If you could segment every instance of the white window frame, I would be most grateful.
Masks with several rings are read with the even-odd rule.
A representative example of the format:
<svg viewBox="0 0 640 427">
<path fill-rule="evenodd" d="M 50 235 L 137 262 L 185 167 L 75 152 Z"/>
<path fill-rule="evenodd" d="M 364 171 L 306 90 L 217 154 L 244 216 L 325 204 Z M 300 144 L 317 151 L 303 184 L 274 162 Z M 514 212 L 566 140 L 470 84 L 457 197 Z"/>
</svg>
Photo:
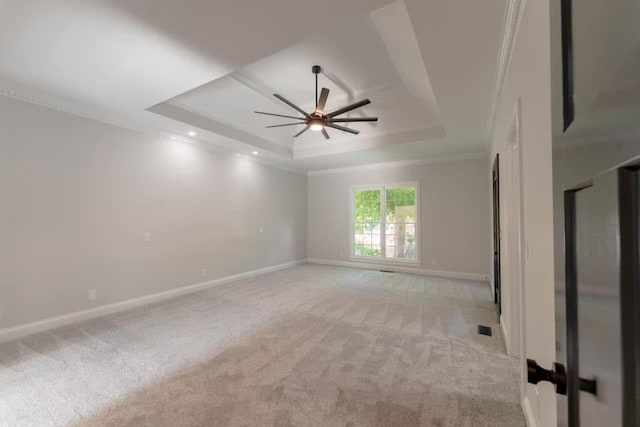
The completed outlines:
<svg viewBox="0 0 640 427">
<path fill-rule="evenodd" d="M 350 205 L 349 230 L 350 234 L 349 238 L 350 244 L 350 259 L 354 261 L 366 261 L 370 263 L 397 264 L 417 266 L 421 266 L 421 259 L 420 250 L 421 246 L 420 225 L 421 212 L 420 205 L 420 192 L 419 181 L 407 181 L 409 182 L 386 183 L 371 185 L 359 185 L 350 187 L 349 201 Z M 386 246 L 385 232 L 386 228 L 386 189 L 401 188 L 407 187 L 415 187 L 416 191 L 416 239 L 415 252 L 416 256 L 415 260 L 396 258 L 388 258 L 384 257 Z M 381 217 L 382 221 L 381 232 L 381 240 L 380 244 L 382 256 L 378 257 L 363 256 L 355 255 L 354 250 L 354 246 L 355 192 L 364 190 L 381 190 Z"/>
</svg>

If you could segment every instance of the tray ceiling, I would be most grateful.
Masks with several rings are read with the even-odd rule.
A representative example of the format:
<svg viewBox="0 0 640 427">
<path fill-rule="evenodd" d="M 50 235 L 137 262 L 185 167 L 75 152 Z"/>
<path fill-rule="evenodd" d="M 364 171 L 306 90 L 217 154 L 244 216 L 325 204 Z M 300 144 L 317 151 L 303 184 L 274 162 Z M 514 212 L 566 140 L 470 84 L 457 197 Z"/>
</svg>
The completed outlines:
<svg viewBox="0 0 640 427">
<path fill-rule="evenodd" d="M 69 112 L 163 136 L 189 139 L 189 131 L 195 131 L 197 141 L 227 152 L 246 154 L 258 150 L 262 161 L 297 170 L 310 170 L 386 161 L 426 159 L 486 152 L 488 139 L 487 124 L 496 75 L 506 0 L 479 2 L 467 0 L 349 0 L 326 0 L 309 20 L 309 9 L 317 3 L 307 0 L 274 0 L 267 3 L 244 0 L 190 0 L 178 3 L 167 0 L 52 0 L 44 4 L 36 0 L 2 2 L 0 20 L 0 93 Z M 291 115 L 292 111 L 271 96 L 278 92 L 310 111 L 314 104 L 314 78 L 310 66 L 321 64 L 320 86 L 331 88 L 328 110 L 368 97 L 373 103 L 349 114 L 379 116 L 379 123 L 354 123 L 349 126 L 362 131 L 358 137 L 331 130 L 331 141 L 311 131 L 294 140 L 297 126 L 266 130 L 263 126 L 286 122 L 253 114 L 254 109 Z"/>
</svg>

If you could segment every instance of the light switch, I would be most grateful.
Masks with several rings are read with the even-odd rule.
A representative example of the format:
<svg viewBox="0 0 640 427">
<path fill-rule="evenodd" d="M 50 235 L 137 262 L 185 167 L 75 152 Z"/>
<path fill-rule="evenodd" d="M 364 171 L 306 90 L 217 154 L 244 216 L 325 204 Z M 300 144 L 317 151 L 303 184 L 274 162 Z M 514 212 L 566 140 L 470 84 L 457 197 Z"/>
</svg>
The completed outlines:
<svg viewBox="0 0 640 427">
<path fill-rule="evenodd" d="M 145 232 L 144 235 L 144 242 L 150 242 L 151 240 L 151 232 Z"/>
</svg>

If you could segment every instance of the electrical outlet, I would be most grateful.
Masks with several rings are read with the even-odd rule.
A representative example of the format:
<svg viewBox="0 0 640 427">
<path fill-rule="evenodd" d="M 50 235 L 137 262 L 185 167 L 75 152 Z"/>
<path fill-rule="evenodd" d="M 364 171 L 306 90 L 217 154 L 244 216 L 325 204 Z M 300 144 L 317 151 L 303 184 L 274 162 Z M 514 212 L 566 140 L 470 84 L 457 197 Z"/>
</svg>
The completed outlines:
<svg viewBox="0 0 640 427">
<path fill-rule="evenodd" d="M 432 266 L 436 266 L 437 265 L 437 261 L 436 259 L 432 259 L 431 264 Z"/>
<path fill-rule="evenodd" d="M 263 233 L 264 230 L 262 225 L 260 225 L 259 228 L 259 232 L 262 233 Z"/>
<path fill-rule="evenodd" d="M 151 240 L 151 232 L 148 232 L 148 231 L 144 233 L 144 237 L 143 241 L 146 242 L 150 242 Z"/>
<path fill-rule="evenodd" d="M 202 277 L 206 277 L 207 273 L 207 268 L 202 268 L 201 271 L 201 275 Z"/>
<path fill-rule="evenodd" d="M 97 290 L 95 289 L 89 289 L 88 292 L 88 301 L 93 301 L 97 299 Z"/>
</svg>

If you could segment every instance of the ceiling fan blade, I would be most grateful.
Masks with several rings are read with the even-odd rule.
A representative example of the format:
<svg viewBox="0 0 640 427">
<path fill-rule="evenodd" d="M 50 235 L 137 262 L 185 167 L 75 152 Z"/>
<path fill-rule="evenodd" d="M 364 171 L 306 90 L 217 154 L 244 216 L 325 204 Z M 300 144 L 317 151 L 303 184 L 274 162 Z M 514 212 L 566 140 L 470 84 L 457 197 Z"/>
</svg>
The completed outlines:
<svg viewBox="0 0 640 427">
<path fill-rule="evenodd" d="M 291 116 L 279 114 L 264 112 L 258 111 L 254 111 L 254 113 L 264 115 L 272 116 L 281 117 L 299 120 L 307 120 L 304 118 Z"/>
<path fill-rule="evenodd" d="M 343 122 L 341 123 L 356 122 L 375 122 L 379 121 L 377 117 L 373 118 L 374 117 L 367 117 L 363 118 L 342 118 L 330 119 L 330 122 L 334 123 L 338 123 Z"/>
<path fill-rule="evenodd" d="M 327 123 L 326 126 L 356 135 L 360 133 L 359 131 L 345 127 L 337 125 L 331 123 Z"/>
<path fill-rule="evenodd" d="M 265 126 L 267 128 L 272 128 L 288 126 L 292 126 L 306 124 L 303 122 L 300 122 L 296 123 L 291 123 L 275 125 Z"/>
<path fill-rule="evenodd" d="M 328 133 L 324 127 L 322 130 L 322 133 L 326 140 L 330 139 L 330 137 Z"/>
<path fill-rule="evenodd" d="M 309 129 L 310 128 L 307 124 L 307 126 L 293 136 L 295 138 L 301 135 Z"/>
<path fill-rule="evenodd" d="M 311 117 L 310 116 L 310 115 L 299 107 L 288 100 L 282 96 L 278 94 L 274 94 L 275 97 L 286 104 L 300 113 L 307 118 Z"/>
<path fill-rule="evenodd" d="M 338 110 L 332 112 L 328 114 L 325 115 L 330 118 L 331 118 L 345 113 L 361 107 L 369 104 L 372 102 L 368 99 L 366 99 L 350 105 L 349 105 Z"/>
<path fill-rule="evenodd" d="M 316 109 L 316 113 L 320 114 L 324 114 L 324 109 L 330 92 L 328 88 L 322 88 L 320 96 L 318 100 Z"/>
</svg>

